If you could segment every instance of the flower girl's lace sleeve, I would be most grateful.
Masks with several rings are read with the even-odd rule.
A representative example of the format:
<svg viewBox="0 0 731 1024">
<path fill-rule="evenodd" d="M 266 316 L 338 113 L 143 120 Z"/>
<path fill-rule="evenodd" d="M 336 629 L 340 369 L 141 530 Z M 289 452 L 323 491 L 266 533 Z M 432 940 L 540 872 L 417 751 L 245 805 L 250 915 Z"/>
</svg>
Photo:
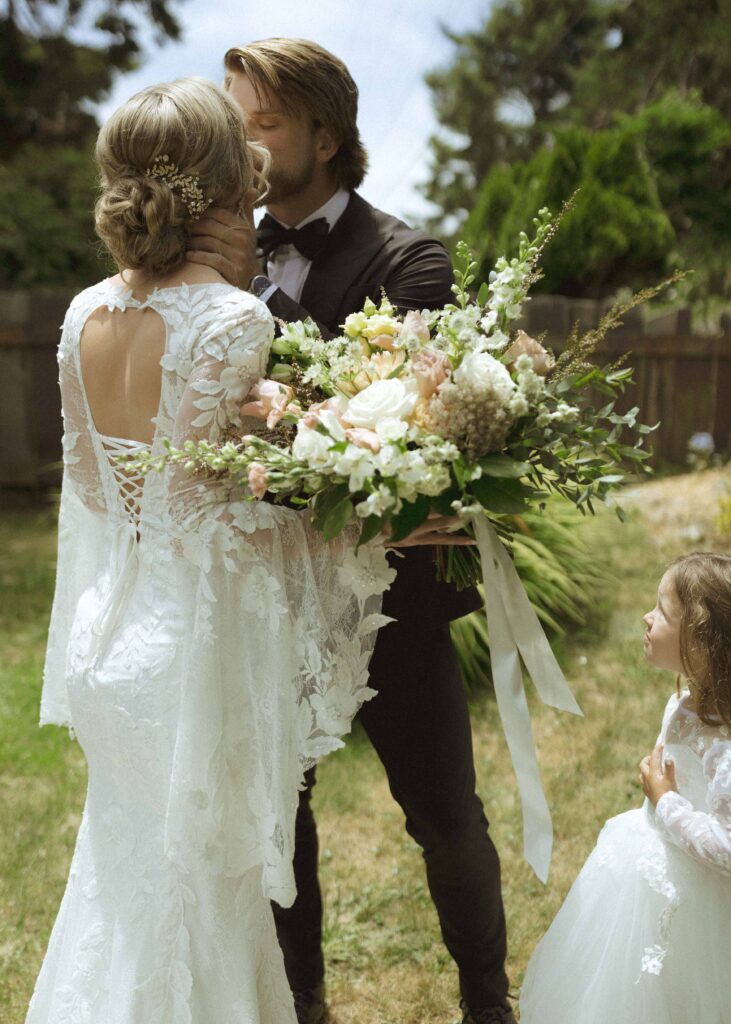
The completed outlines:
<svg viewBox="0 0 731 1024">
<path fill-rule="evenodd" d="M 695 858 L 711 867 L 731 875 L 731 741 L 717 739 L 704 756 L 703 765 L 707 784 L 707 812 L 695 810 L 692 804 L 677 792 L 672 791 L 663 795 L 657 803 L 656 814 L 671 840 Z"/>
</svg>

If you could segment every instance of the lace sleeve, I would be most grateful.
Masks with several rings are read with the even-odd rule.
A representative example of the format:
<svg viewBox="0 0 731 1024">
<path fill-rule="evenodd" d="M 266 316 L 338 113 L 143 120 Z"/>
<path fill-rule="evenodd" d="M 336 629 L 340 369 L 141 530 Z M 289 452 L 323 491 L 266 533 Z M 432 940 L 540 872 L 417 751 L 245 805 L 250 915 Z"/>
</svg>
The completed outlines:
<svg viewBox="0 0 731 1024">
<path fill-rule="evenodd" d="M 177 415 L 173 442 L 179 444 L 190 439 L 217 442 L 230 427 L 241 427 L 239 408 L 255 381 L 264 374 L 274 330 L 272 318 L 265 306 L 240 303 L 204 329 L 193 350 L 193 366 Z"/>
<path fill-rule="evenodd" d="M 707 795 L 708 812 L 696 811 L 688 800 L 675 791 L 664 794 L 657 803 L 656 815 L 670 839 L 696 859 L 726 874 L 731 874 L 731 742 L 717 739 L 704 758 L 704 773 L 708 782 Z"/>
<path fill-rule="evenodd" d="M 380 614 L 381 595 L 394 577 L 381 547 L 367 544 L 356 554 L 353 530 L 328 543 L 312 528 L 305 513 L 247 498 L 235 481 L 192 478 L 182 468 L 169 478 L 172 543 L 192 606 L 194 625 L 180 651 L 180 695 L 166 823 L 166 851 L 185 871 L 205 869 L 235 876 L 257 864 L 262 866 L 262 892 L 286 906 L 292 904 L 296 892 L 292 865 L 297 793 L 305 768 L 339 746 L 361 704 L 375 695 L 368 685 L 368 663 L 378 628 L 390 620 Z M 193 350 L 193 364 L 175 419 L 173 440 L 177 448 L 189 440 L 217 442 L 230 427 L 240 428 L 239 407 L 254 380 L 262 374 L 272 333 L 271 317 L 265 321 L 253 304 L 253 314 L 233 319 L 200 339 Z"/>
</svg>

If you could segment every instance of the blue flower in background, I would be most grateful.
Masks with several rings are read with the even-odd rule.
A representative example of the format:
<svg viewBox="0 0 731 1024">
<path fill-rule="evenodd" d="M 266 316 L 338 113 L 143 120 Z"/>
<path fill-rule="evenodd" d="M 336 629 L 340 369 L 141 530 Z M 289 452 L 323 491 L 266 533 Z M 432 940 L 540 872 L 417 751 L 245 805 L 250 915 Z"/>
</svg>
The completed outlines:
<svg viewBox="0 0 731 1024">
<path fill-rule="evenodd" d="M 690 438 L 688 442 L 688 447 L 691 452 L 701 455 L 709 455 L 714 452 L 715 446 L 713 436 L 708 432 L 696 432 Z"/>
</svg>

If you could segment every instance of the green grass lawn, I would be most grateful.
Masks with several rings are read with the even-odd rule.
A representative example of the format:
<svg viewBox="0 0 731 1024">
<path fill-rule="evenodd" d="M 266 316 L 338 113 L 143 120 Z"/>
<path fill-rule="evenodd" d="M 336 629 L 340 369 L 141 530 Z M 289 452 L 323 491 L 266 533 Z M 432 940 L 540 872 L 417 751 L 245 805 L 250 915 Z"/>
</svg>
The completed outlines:
<svg viewBox="0 0 731 1024">
<path fill-rule="evenodd" d="M 598 600 L 593 629 L 561 643 L 559 656 L 586 716 L 583 720 L 531 703 L 537 744 L 556 834 L 551 880 L 544 889 L 524 862 L 517 791 L 493 701 L 483 696 L 473 708 L 475 746 L 480 790 L 502 858 L 504 889 L 509 926 L 511 979 L 517 992 L 529 955 L 556 910 L 606 818 L 641 802 L 636 765 L 653 744 L 673 678 L 646 667 L 641 656 L 642 613 L 652 606 L 657 582 L 668 559 L 693 546 L 682 542 L 657 546 L 645 525 L 635 520 L 623 526 L 610 514 L 584 527 L 610 567 L 604 595 Z M 63 889 L 84 796 L 85 768 L 79 749 L 62 729 L 36 727 L 47 616 L 52 596 L 55 537 L 52 514 L 12 512 L 0 515 L 0 1024 L 21 1024 Z M 427 894 L 419 851 L 403 830 L 401 813 L 388 793 L 382 768 L 364 738 L 357 731 L 350 745 L 321 764 L 315 795 L 321 834 L 322 871 L 327 907 L 326 932 L 329 988 L 339 1024 L 448 1024 L 457 1018 L 457 975 L 440 941 L 436 917 Z"/>
</svg>

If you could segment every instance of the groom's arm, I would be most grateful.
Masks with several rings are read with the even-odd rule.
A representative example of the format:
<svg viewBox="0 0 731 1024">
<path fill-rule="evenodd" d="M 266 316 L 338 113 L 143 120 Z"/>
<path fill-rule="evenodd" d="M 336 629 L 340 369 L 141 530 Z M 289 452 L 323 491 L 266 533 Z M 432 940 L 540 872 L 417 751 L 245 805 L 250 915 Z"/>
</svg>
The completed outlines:
<svg viewBox="0 0 731 1024">
<path fill-rule="evenodd" d="M 422 232 L 398 223 L 390 238 L 384 239 L 383 247 L 357 288 L 347 313 L 360 309 L 367 296 L 377 301 L 383 289 L 399 313 L 427 308 L 436 309 L 452 301 L 453 272 L 447 251 L 437 240 Z M 251 217 L 245 219 L 224 210 L 212 209 L 194 225 L 187 257 L 190 261 L 206 265 L 218 271 L 227 281 L 243 290 L 249 289 L 252 278 L 266 272 L 256 256 L 256 235 Z M 275 317 L 289 322 L 313 318 L 325 339 L 336 336 L 328 326 L 316 320 L 305 307 L 293 299 L 278 287 L 264 300 Z"/>
<path fill-rule="evenodd" d="M 384 266 L 381 285 L 389 299 L 401 314 L 410 310 L 437 309 L 455 300 L 452 292 L 453 272 L 449 256 L 443 245 L 432 237 L 414 229 L 403 228 L 386 246 L 384 252 Z M 375 300 L 379 298 L 376 294 L 371 296 Z"/>
</svg>

